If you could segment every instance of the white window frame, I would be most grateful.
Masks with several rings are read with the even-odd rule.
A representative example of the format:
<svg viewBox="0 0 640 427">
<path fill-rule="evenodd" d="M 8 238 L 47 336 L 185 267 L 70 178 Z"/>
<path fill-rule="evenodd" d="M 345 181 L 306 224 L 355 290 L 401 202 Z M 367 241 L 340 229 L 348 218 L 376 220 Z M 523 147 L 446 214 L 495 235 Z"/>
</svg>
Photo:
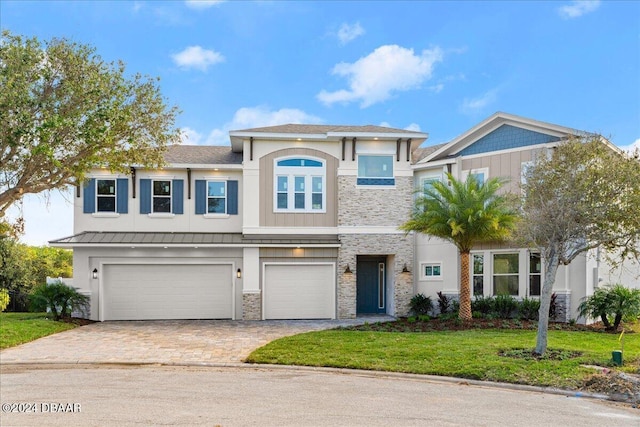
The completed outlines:
<svg viewBox="0 0 640 427">
<path fill-rule="evenodd" d="M 214 217 L 227 216 L 228 200 L 228 194 L 227 179 L 206 179 L 206 185 L 205 216 L 210 217 Z M 221 199 L 221 197 L 215 196 L 209 196 L 209 183 L 222 183 L 224 186 L 223 192 L 224 196 L 224 212 L 209 212 L 209 199 Z"/>
<path fill-rule="evenodd" d="M 425 197 L 426 197 L 425 190 L 425 184 L 427 181 L 432 182 L 436 181 L 441 182 L 442 182 L 443 176 L 441 173 L 439 174 L 434 174 L 426 175 L 420 178 L 420 194 Z"/>
<path fill-rule="evenodd" d="M 307 156 L 293 155 L 274 159 L 273 180 L 273 213 L 326 213 L 326 201 L 327 197 L 326 178 L 326 160 L 319 158 Z M 304 178 L 304 208 L 295 209 L 295 197 L 296 193 L 295 184 L 296 177 L 300 177 Z M 297 159 L 310 160 L 321 163 L 321 167 L 299 166 L 278 166 L 278 162 L 290 159 Z M 313 194 L 318 194 L 313 188 L 313 178 L 321 178 L 322 194 L 322 209 L 313 209 Z M 284 193 L 278 190 L 278 181 L 279 177 L 286 177 L 287 208 L 278 208 L 278 193 Z"/>
<path fill-rule="evenodd" d="M 521 265 L 520 258 L 520 250 L 516 249 L 517 250 L 511 251 L 491 252 L 491 288 L 490 290 L 491 296 L 496 296 L 498 295 L 495 291 L 496 286 L 495 281 L 496 276 L 504 277 L 517 276 L 518 280 L 518 290 L 515 295 L 509 294 L 514 297 L 520 297 L 520 285 L 521 279 L 523 272 L 523 266 L 526 270 L 527 265 Z M 518 258 L 518 273 L 496 273 L 494 268 L 496 255 L 516 255 Z M 524 273 L 528 275 L 528 270 Z M 485 266 L 486 268 L 486 261 Z"/>
<path fill-rule="evenodd" d="M 95 214 L 102 215 L 117 214 L 117 202 L 118 200 L 117 195 L 118 189 L 117 191 L 118 182 L 116 177 L 103 177 L 97 178 L 96 176 L 95 181 Z M 113 195 L 100 195 L 98 189 L 99 185 L 99 181 L 114 181 L 114 191 Z M 107 198 L 105 197 L 114 198 L 114 209 L 101 211 L 99 209 L 99 198 Z"/>
<path fill-rule="evenodd" d="M 526 274 L 527 272 L 526 295 L 529 298 L 533 298 L 535 299 L 540 298 L 542 291 L 542 287 L 544 283 L 544 277 L 545 267 L 541 253 L 533 251 L 529 251 L 527 258 Z M 540 295 L 531 295 L 531 290 L 530 281 L 533 275 L 540 276 Z M 538 255 L 540 258 L 540 273 L 531 273 L 531 255 Z"/>
<path fill-rule="evenodd" d="M 165 215 L 173 213 L 173 205 L 172 201 L 173 197 L 173 180 L 168 178 L 155 178 L 151 180 L 151 214 L 156 214 Z M 169 198 L 169 212 L 159 212 L 155 211 L 154 198 Z M 161 181 L 165 181 L 169 182 L 169 195 L 156 195 L 154 189 L 155 191 L 155 182 L 159 182 Z"/>
<path fill-rule="evenodd" d="M 467 178 L 470 174 L 473 175 L 483 174 L 484 178 L 483 183 L 485 183 L 489 178 L 489 169 L 490 168 L 487 167 L 483 168 L 479 168 L 467 170 L 463 172 L 463 179 L 465 182 Z"/>
<path fill-rule="evenodd" d="M 484 296 L 486 292 L 487 277 L 487 273 L 486 254 L 483 252 L 470 252 L 470 271 L 471 285 L 470 283 L 472 297 L 476 295 L 474 289 L 475 286 L 474 281 L 475 277 L 482 277 L 483 286 L 482 293 L 478 294 Z M 483 258 L 482 268 L 482 273 L 475 273 L 474 266 L 475 268 L 474 257 L 478 256 Z"/>
<path fill-rule="evenodd" d="M 423 280 L 442 281 L 443 279 L 442 267 L 443 263 L 441 262 L 420 262 L 420 279 Z M 428 275 L 426 273 L 426 268 L 431 266 L 433 274 L 433 268 L 436 267 L 438 268 L 439 274 L 435 275 L 436 274 Z"/>
</svg>

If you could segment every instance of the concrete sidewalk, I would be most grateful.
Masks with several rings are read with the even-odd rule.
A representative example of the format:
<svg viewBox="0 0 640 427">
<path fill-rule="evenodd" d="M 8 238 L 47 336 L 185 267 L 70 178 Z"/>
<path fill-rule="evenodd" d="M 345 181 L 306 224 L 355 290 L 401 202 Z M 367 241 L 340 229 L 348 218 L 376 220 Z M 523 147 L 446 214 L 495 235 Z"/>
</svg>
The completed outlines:
<svg viewBox="0 0 640 427">
<path fill-rule="evenodd" d="M 45 337 L 32 342 L 0 351 L 0 364 L 30 363 L 89 364 L 93 363 L 186 364 L 231 364 L 240 363 L 255 349 L 279 338 L 305 332 L 359 324 L 394 320 L 390 316 L 361 317 L 353 320 L 298 320 L 264 321 L 190 320 L 162 321 L 128 321 L 95 323 Z"/>
</svg>

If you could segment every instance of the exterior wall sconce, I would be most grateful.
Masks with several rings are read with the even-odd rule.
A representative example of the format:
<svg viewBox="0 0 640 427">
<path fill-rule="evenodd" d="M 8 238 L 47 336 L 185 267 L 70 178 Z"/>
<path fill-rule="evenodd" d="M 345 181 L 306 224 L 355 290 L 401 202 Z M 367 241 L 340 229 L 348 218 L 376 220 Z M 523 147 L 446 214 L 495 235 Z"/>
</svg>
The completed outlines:
<svg viewBox="0 0 640 427">
<path fill-rule="evenodd" d="M 94 268 L 92 272 L 92 277 L 93 279 L 97 279 L 98 277 L 98 272 L 97 268 Z"/>
<path fill-rule="evenodd" d="M 240 268 L 238 268 L 236 274 L 236 276 L 239 280 L 242 276 L 242 273 Z"/>
<path fill-rule="evenodd" d="M 402 270 L 403 273 L 408 273 L 411 271 L 409 271 L 406 263 L 405 263 Z"/>
<path fill-rule="evenodd" d="M 352 271 L 350 270 L 350 266 L 347 264 L 346 268 L 344 272 L 346 274 L 352 274 Z"/>
</svg>

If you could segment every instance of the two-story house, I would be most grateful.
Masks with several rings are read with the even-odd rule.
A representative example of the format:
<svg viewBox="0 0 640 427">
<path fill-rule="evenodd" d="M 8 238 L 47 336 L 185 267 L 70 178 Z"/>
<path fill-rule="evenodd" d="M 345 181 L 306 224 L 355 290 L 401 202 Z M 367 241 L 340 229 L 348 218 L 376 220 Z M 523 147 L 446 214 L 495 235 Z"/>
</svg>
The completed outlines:
<svg viewBox="0 0 640 427">
<path fill-rule="evenodd" d="M 74 285 L 91 295 L 91 320 L 220 318 L 258 319 L 351 318 L 364 313 L 407 314 L 408 303 L 414 292 L 412 269 L 414 258 L 414 240 L 397 229 L 411 213 L 413 198 L 412 152 L 428 138 L 424 133 L 374 126 L 287 125 L 230 132 L 231 146 L 171 146 L 166 156 L 167 166 L 155 171 L 133 167 L 127 176 L 96 169 L 75 196 L 74 235 L 51 243 L 74 249 Z"/>
<path fill-rule="evenodd" d="M 397 230 L 409 218 L 417 189 L 426 187 L 449 172 L 461 179 L 472 173 L 482 180 L 494 176 L 511 177 L 510 189 L 517 192 L 522 171 L 540 150 L 545 150 L 579 131 L 499 112 L 447 144 L 418 148 L 428 138 L 425 133 L 375 126 L 285 125 L 230 132 L 230 146 L 171 146 L 166 154 L 166 166 L 155 171 L 133 166 L 129 174 L 115 174 L 96 168 L 76 193 L 74 211 L 74 236 L 52 241 L 52 245 L 74 249 L 74 285 L 91 296 L 90 318 L 96 320 L 171 319 L 285 319 L 352 318 L 360 314 L 384 313 L 396 316 L 407 315 L 410 298 L 418 292 L 435 297 L 438 291 L 457 297 L 459 278 L 458 254 L 453 244 Z M 477 295 L 509 294 L 518 297 L 539 296 L 544 267 L 539 254 L 528 249 L 486 245 L 477 247 L 472 254 L 473 291 Z M 558 271 L 555 289 L 565 320 L 574 317 L 580 298 L 591 293 L 605 272 L 597 259 L 584 256 Z"/>
</svg>

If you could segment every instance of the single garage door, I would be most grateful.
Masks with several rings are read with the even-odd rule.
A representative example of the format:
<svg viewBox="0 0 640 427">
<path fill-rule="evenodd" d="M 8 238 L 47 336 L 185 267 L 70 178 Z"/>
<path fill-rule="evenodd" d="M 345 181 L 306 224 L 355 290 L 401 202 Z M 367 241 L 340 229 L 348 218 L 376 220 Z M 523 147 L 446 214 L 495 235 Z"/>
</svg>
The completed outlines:
<svg viewBox="0 0 640 427">
<path fill-rule="evenodd" d="M 310 319 L 335 318 L 335 283 L 334 266 L 324 264 L 272 265 L 266 264 L 265 268 L 264 287 L 264 319 Z"/>
<path fill-rule="evenodd" d="M 232 265 L 225 265 L 146 264 L 142 265 L 105 265 L 103 279 L 103 320 L 148 320 L 171 319 L 215 319 L 232 317 Z"/>
</svg>

